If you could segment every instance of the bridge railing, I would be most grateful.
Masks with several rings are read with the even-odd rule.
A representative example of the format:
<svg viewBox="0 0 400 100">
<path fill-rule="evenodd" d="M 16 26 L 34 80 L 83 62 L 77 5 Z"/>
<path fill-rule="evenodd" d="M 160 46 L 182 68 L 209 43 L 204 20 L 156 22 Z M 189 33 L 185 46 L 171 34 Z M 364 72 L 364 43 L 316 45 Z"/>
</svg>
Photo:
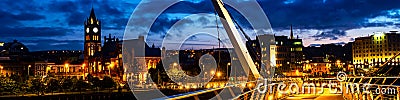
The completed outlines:
<svg viewBox="0 0 400 100">
<path fill-rule="evenodd" d="M 359 100 L 361 99 L 366 100 L 400 100 L 400 94 L 398 93 L 400 90 L 400 81 L 399 77 L 350 77 L 346 80 L 341 82 L 342 93 L 344 98 L 347 99 L 354 100 L 358 99 Z"/>
<path fill-rule="evenodd" d="M 223 97 L 220 97 L 219 92 L 224 89 L 226 89 L 230 92 L 232 99 L 266 99 L 264 98 L 271 99 L 276 99 L 283 98 L 291 94 L 287 93 L 280 93 L 276 91 L 278 87 L 276 85 L 271 88 L 270 87 L 266 88 L 268 89 L 266 93 L 261 93 L 256 90 L 260 89 L 256 86 L 260 83 L 265 82 L 265 80 L 255 80 L 257 81 L 253 81 L 238 83 L 228 83 L 223 87 L 211 88 L 203 90 L 195 91 L 192 92 L 175 95 L 170 96 L 159 99 L 167 99 L 171 100 L 180 99 L 192 99 L 199 100 L 202 95 L 209 95 L 211 92 L 217 99 L 221 99 Z M 302 79 L 296 78 L 275 78 L 273 79 L 268 79 L 269 84 L 275 84 L 279 82 L 286 82 L 284 83 L 293 82 L 298 82 Z M 237 89 L 240 88 L 239 90 L 244 90 L 240 93 L 242 94 L 235 95 L 233 92 L 234 89 Z M 263 85 L 261 88 L 265 88 Z M 289 88 L 285 88 L 286 90 Z M 268 92 L 271 91 L 273 92 Z"/>
<path fill-rule="evenodd" d="M 299 78 L 274 78 L 270 80 L 268 81 L 272 81 L 268 84 L 270 85 L 260 85 L 260 87 L 256 87 L 249 90 L 233 98 L 235 100 L 257 100 L 263 100 L 261 99 L 272 100 L 283 99 L 293 94 L 289 91 L 289 87 L 287 86 L 283 88 L 275 84 L 284 84 L 295 83 L 299 83 L 303 81 Z M 267 87 L 264 86 L 268 86 L 264 93 L 257 90 L 261 89 L 261 90 Z M 280 88 L 279 90 L 278 92 L 278 88 Z"/>
</svg>

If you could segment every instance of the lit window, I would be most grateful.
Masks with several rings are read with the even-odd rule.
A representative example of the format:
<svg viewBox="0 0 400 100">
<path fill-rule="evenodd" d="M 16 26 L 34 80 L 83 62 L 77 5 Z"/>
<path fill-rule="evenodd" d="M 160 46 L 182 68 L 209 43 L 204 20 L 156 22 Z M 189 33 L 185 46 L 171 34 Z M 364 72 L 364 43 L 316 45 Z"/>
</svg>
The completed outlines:
<svg viewBox="0 0 400 100">
<path fill-rule="evenodd" d="M 295 52 L 296 51 L 302 51 L 302 48 L 296 48 Z"/>
<path fill-rule="evenodd" d="M 299 42 L 294 42 L 294 45 L 301 45 L 303 43 Z"/>
<path fill-rule="evenodd" d="M 93 18 L 90 19 L 91 24 L 93 24 Z"/>
<path fill-rule="evenodd" d="M 87 34 L 86 39 L 86 40 L 90 40 L 90 38 Z"/>
</svg>

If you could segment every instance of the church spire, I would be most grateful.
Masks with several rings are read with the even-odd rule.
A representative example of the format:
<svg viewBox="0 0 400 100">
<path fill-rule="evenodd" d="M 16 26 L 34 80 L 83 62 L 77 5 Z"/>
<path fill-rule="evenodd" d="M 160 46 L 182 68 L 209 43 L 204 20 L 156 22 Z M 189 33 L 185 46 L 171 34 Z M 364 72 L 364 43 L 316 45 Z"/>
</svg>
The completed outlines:
<svg viewBox="0 0 400 100">
<path fill-rule="evenodd" d="M 290 30 L 290 39 L 294 39 L 293 32 L 292 25 L 291 23 Z"/>
<path fill-rule="evenodd" d="M 96 16 L 95 15 L 93 5 L 92 7 L 90 15 L 90 18 L 96 19 Z"/>
</svg>

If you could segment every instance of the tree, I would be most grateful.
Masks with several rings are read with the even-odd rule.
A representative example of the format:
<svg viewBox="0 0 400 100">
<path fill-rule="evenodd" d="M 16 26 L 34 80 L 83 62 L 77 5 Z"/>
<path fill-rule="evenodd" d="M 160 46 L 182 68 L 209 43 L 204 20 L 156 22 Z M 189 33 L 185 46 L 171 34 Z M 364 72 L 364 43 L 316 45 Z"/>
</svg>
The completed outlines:
<svg viewBox="0 0 400 100">
<path fill-rule="evenodd" d="M 40 93 L 43 93 L 44 89 L 44 85 L 41 80 L 42 79 L 36 78 L 35 78 L 30 81 L 31 87 L 29 88 L 33 90 L 31 91 L 37 93 L 37 95 L 40 95 Z"/>
<path fill-rule="evenodd" d="M 180 82 L 184 80 L 185 78 L 186 73 L 182 70 L 175 68 L 168 70 L 167 74 L 168 72 L 169 74 L 169 78 L 173 79 L 177 81 L 181 81 Z"/>
<path fill-rule="evenodd" d="M 1 85 L 1 90 L 0 92 L 5 93 L 3 92 L 8 92 L 10 94 L 15 94 L 18 87 L 18 86 L 17 82 L 13 80 L 8 78 L 5 78 L 1 80 L 1 84 L 0 87 Z"/>
<path fill-rule="evenodd" d="M 23 81 L 21 76 L 16 74 L 12 74 L 10 77 L 11 79 L 17 82 L 22 82 Z"/>
<path fill-rule="evenodd" d="M 93 79 L 93 76 L 89 73 L 86 78 L 90 83 Z"/>
<path fill-rule="evenodd" d="M 116 86 L 116 84 L 114 80 L 110 77 L 109 76 L 105 76 L 102 81 L 102 88 L 111 88 L 115 86 Z"/>
<path fill-rule="evenodd" d="M 74 84 L 73 89 L 78 91 L 81 92 L 81 91 L 86 89 L 86 88 L 90 85 L 82 80 L 77 80 L 73 82 L 75 83 Z"/>
<path fill-rule="evenodd" d="M 67 91 L 71 89 L 73 84 L 72 80 L 69 78 L 64 78 L 63 80 L 62 78 L 61 85 L 65 92 L 66 91 Z"/>
<path fill-rule="evenodd" d="M 54 91 L 58 91 L 61 87 L 59 83 L 60 83 L 60 81 L 56 79 L 50 79 L 47 84 L 48 84 L 47 87 L 48 85 L 48 90 L 52 91 L 50 92 L 53 93 Z"/>
<path fill-rule="evenodd" d="M 93 77 L 90 81 L 90 82 L 94 88 L 99 88 L 101 86 L 101 82 L 99 78 L 97 77 Z"/>
</svg>

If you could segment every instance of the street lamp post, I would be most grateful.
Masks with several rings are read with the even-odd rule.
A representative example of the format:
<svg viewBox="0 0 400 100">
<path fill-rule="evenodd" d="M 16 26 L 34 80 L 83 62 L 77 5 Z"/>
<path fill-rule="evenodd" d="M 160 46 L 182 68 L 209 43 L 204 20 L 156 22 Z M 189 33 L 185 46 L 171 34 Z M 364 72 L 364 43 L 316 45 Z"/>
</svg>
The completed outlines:
<svg viewBox="0 0 400 100">
<path fill-rule="evenodd" d="M 111 72 L 110 69 L 111 71 L 111 66 L 108 66 L 109 74 L 111 77 Z"/>
<path fill-rule="evenodd" d="M 50 70 L 50 66 L 47 66 L 46 64 L 46 75 L 47 77 Z"/>
<path fill-rule="evenodd" d="M 229 65 L 230 67 L 231 63 L 227 63 L 226 70 L 226 77 L 229 82 L 229 75 L 228 77 L 229 70 L 228 72 L 229 68 Z"/>
<path fill-rule="evenodd" d="M 29 76 L 30 73 L 29 68 L 30 70 L 31 65 L 28 65 L 28 78 L 30 75 Z"/>
</svg>

